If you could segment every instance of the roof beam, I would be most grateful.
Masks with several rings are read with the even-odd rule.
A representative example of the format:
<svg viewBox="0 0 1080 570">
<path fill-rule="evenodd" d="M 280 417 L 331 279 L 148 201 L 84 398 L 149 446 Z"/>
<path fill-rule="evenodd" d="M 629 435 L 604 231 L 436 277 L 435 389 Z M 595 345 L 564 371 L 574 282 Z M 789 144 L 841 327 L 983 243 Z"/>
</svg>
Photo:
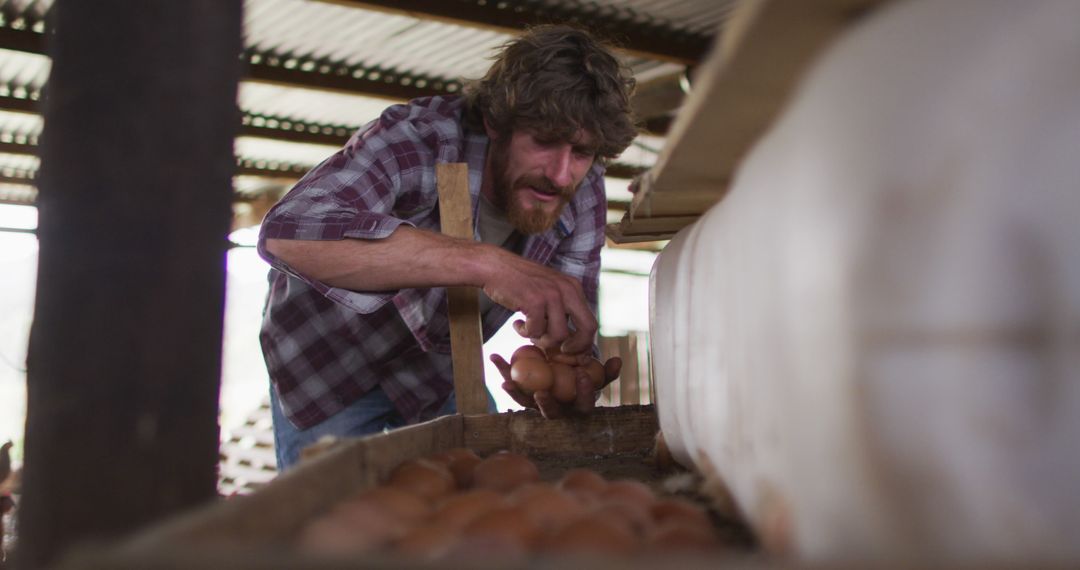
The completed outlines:
<svg viewBox="0 0 1080 570">
<path fill-rule="evenodd" d="M 244 55 L 246 72 L 245 79 L 287 86 L 365 95 L 398 101 L 439 94 L 460 92 L 462 86 L 459 81 L 404 72 L 318 59 L 307 56 L 288 54 L 280 54 L 270 51 L 246 50 Z"/>
<path fill-rule="evenodd" d="M 239 135 L 291 142 L 337 146 L 343 145 L 358 127 L 354 126 L 313 123 L 281 117 L 254 114 L 244 112 Z M 238 174 L 248 174 L 258 176 L 299 178 L 313 166 L 246 157 L 238 157 Z M 36 136 L 0 132 L 0 153 L 37 155 Z M 646 167 L 620 163 L 610 163 L 607 168 L 607 176 L 615 178 L 633 178 L 645 171 Z M 37 101 L 0 95 L 0 110 L 25 110 L 37 105 Z"/>
<path fill-rule="evenodd" d="M 644 21 L 646 17 L 627 8 L 595 4 L 585 4 L 575 7 L 556 4 L 539 6 L 536 1 L 522 0 L 321 0 L 331 3 L 453 23 L 512 33 L 517 33 L 526 28 L 537 24 L 566 23 L 584 27 L 601 37 L 614 41 L 626 52 L 637 56 L 691 65 L 701 60 L 711 44 L 711 37 L 676 30 L 663 24 Z"/>
<path fill-rule="evenodd" d="M 372 66 L 352 65 L 305 56 L 248 49 L 242 55 L 244 62 L 244 79 L 289 87 L 313 89 L 374 97 L 395 101 L 404 101 L 420 97 L 459 92 L 463 89 L 462 83 L 455 79 L 415 74 Z M 0 24 L 0 48 L 29 53 L 45 55 L 44 33 L 35 30 L 35 25 L 16 29 Z M 653 134 L 664 134 L 669 121 L 655 118 L 655 114 L 671 110 L 649 106 L 636 111 L 637 116 L 646 119 L 645 128 Z M 4 109 L 25 112 L 39 112 L 36 92 L 23 99 L 0 95 L 0 104 Z M 639 94 L 634 102 L 648 100 Z M 640 92 L 645 93 L 651 90 L 643 87 Z"/>
</svg>

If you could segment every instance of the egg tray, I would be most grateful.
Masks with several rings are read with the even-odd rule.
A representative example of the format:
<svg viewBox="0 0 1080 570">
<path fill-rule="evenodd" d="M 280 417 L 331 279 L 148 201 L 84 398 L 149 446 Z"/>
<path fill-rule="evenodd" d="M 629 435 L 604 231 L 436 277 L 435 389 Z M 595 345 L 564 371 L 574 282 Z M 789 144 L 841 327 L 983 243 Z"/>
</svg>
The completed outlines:
<svg viewBox="0 0 1080 570">
<path fill-rule="evenodd" d="M 484 456 L 504 449 L 526 455 L 535 462 L 544 481 L 555 481 L 570 468 L 587 467 L 610 479 L 635 479 L 646 483 L 659 492 L 683 495 L 711 508 L 694 483 L 695 475 L 675 466 L 658 467 L 651 455 L 659 427 L 654 406 L 599 407 L 587 417 L 548 420 L 533 411 L 471 416 L 453 415 L 371 437 L 342 440 L 321 447 L 304 459 L 298 467 L 281 475 L 251 495 L 222 499 L 154 526 L 117 545 L 93 545 L 72 554 L 62 568 L 252 568 L 321 567 L 325 561 L 311 560 L 291 548 L 292 539 L 304 525 L 342 499 L 380 484 L 400 462 L 463 446 Z M 751 535 L 732 513 L 709 508 L 720 535 L 736 556 L 754 552 Z M 435 565 L 374 557 L 349 561 L 348 567 L 393 568 L 426 568 Z M 624 560 L 617 567 L 626 568 Z"/>
</svg>

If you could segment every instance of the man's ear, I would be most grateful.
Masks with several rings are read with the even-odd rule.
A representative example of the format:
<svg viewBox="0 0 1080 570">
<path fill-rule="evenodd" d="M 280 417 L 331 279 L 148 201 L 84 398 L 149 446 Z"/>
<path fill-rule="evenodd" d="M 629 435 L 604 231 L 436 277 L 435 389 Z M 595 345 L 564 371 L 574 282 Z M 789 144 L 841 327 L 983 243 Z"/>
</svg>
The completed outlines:
<svg viewBox="0 0 1080 570">
<path fill-rule="evenodd" d="M 498 139 L 498 133 L 490 124 L 486 115 L 483 119 L 484 128 L 489 139 L 494 140 Z"/>
</svg>

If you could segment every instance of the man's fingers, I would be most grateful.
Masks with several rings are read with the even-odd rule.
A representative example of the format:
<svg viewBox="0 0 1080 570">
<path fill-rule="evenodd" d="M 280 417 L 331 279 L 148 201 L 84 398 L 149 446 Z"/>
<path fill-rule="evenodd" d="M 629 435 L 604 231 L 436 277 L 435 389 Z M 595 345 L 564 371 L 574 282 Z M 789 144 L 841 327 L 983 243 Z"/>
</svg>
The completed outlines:
<svg viewBox="0 0 1080 570">
<path fill-rule="evenodd" d="M 518 334 L 523 337 L 528 338 L 527 332 L 525 328 L 525 324 L 524 320 L 518 319 L 512 322 L 513 330 Z"/>
<path fill-rule="evenodd" d="M 561 404 L 548 392 L 544 391 L 539 391 L 532 395 L 537 408 L 546 419 L 554 419 L 562 416 L 563 412 Z"/>
<path fill-rule="evenodd" d="M 576 299 L 566 305 L 567 313 L 574 326 L 574 330 L 562 344 L 562 352 L 573 354 L 584 352 L 592 347 L 598 327 L 597 320 L 582 298 Z"/>
<path fill-rule="evenodd" d="M 576 378 L 577 392 L 573 407 L 576 412 L 583 414 L 587 414 L 594 408 L 595 402 L 594 389 L 591 381 L 586 374 L 582 373 Z"/>
<path fill-rule="evenodd" d="M 612 357 L 604 363 L 605 380 L 604 384 L 605 386 L 619 377 L 621 370 L 622 362 L 620 357 Z"/>
<path fill-rule="evenodd" d="M 501 356 L 497 354 L 492 354 L 490 357 L 490 361 L 496 366 L 505 381 L 510 381 L 511 377 L 511 365 Z"/>
<path fill-rule="evenodd" d="M 507 381 L 500 386 L 515 402 L 524 407 L 529 408 L 535 408 L 536 404 L 533 399 L 521 392 L 513 382 Z"/>
<path fill-rule="evenodd" d="M 546 307 L 547 315 L 546 329 L 544 331 L 544 335 L 555 345 L 561 344 L 570 334 L 567 315 L 564 308 L 564 304 L 559 298 L 549 302 Z"/>
<path fill-rule="evenodd" d="M 545 309 L 540 309 L 527 312 L 525 316 L 525 328 L 528 338 L 537 338 L 543 336 L 552 324 L 548 320 L 548 316 Z"/>
</svg>

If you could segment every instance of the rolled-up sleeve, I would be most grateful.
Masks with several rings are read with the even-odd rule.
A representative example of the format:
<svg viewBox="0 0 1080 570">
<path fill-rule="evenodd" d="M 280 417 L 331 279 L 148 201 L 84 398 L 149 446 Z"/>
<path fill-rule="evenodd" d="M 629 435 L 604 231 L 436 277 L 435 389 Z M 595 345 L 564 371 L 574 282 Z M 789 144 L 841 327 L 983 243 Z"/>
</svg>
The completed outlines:
<svg viewBox="0 0 1080 570">
<path fill-rule="evenodd" d="M 376 311 L 393 298 L 397 291 L 363 292 L 333 287 L 298 272 L 266 249 L 267 239 L 305 240 L 384 239 L 402 225 L 415 225 L 394 215 L 395 206 L 405 193 L 421 194 L 419 169 L 431 167 L 436 154 L 423 148 L 439 139 L 425 132 L 422 120 L 394 115 L 402 112 L 392 107 L 378 120 L 360 130 L 344 147 L 310 171 L 267 213 L 260 230 L 258 252 L 273 268 L 306 283 L 325 296 L 358 312 L 367 314 Z"/>
</svg>

